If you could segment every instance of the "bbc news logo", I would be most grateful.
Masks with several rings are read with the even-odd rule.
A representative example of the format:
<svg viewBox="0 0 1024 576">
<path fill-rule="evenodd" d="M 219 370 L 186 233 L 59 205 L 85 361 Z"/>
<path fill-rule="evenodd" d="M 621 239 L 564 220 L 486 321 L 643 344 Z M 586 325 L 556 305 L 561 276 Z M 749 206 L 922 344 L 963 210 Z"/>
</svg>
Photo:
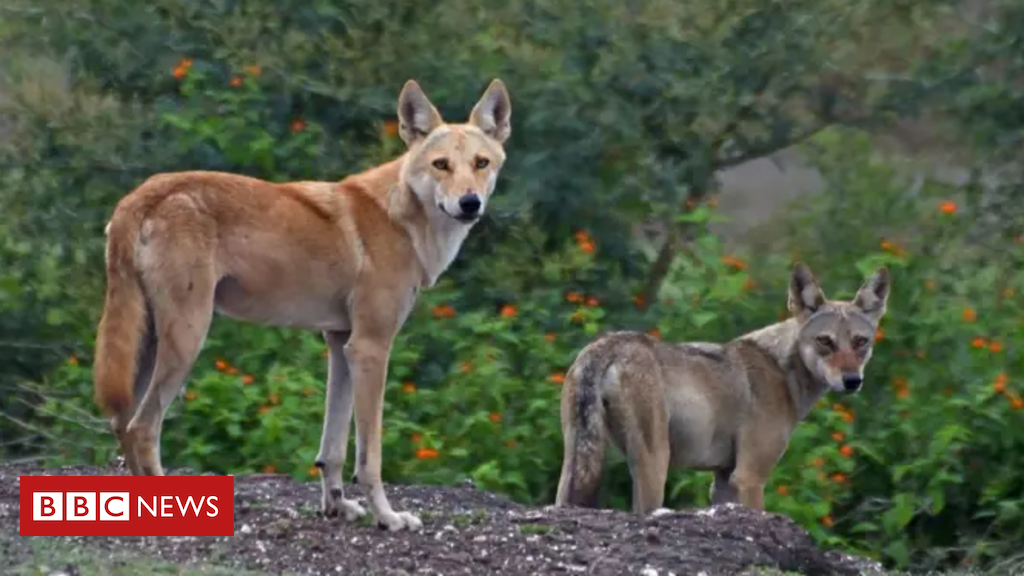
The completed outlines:
<svg viewBox="0 0 1024 576">
<path fill-rule="evenodd" d="M 234 536 L 234 478 L 230 476 L 20 476 L 20 535 L 26 536 Z"/>
</svg>

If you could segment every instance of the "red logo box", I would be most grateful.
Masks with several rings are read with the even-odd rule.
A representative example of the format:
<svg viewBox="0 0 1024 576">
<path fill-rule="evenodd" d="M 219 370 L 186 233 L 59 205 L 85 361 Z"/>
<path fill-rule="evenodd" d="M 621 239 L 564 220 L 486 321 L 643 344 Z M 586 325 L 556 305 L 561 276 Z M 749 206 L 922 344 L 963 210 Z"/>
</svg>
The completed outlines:
<svg viewBox="0 0 1024 576">
<path fill-rule="evenodd" d="M 20 536 L 234 536 L 234 476 L 20 476 Z"/>
</svg>

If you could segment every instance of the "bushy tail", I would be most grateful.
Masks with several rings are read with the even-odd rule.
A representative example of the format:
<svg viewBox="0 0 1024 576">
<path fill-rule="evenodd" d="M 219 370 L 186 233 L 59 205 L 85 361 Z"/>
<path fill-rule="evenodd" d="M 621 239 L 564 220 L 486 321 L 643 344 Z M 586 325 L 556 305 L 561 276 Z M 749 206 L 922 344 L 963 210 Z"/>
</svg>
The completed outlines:
<svg viewBox="0 0 1024 576">
<path fill-rule="evenodd" d="M 96 402 L 105 413 L 120 421 L 117 427 L 124 427 L 133 410 L 138 391 L 145 391 L 155 355 L 155 343 L 152 317 L 136 265 L 134 254 L 142 219 L 138 212 L 126 207 L 124 211 L 116 215 L 107 227 L 107 283 L 104 307 L 97 334 L 93 371 Z"/>
<path fill-rule="evenodd" d="M 602 380 L 608 372 L 614 372 L 614 368 L 582 356 L 569 371 L 563 389 L 561 409 L 563 440 L 563 465 L 555 502 L 556 506 L 572 505 L 594 508 L 598 505 L 607 441 L 607 430 L 601 391 Z"/>
</svg>

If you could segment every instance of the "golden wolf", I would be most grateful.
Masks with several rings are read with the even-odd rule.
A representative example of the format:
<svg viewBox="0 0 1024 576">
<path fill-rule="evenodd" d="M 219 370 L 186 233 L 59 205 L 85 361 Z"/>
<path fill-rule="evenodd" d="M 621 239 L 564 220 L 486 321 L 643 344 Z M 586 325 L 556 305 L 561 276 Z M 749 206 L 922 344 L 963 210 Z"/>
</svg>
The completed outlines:
<svg viewBox="0 0 1024 576">
<path fill-rule="evenodd" d="M 669 467 L 713 471 L 712 503 L 738 502 L 748 508 L 763 509 L 763 488 L 772 470 L 785 451 L 794 428 L 827 390 L 852 394 L 862 387 L 864 370 L 871 357 L 876 329 L 886 310 L 891 281 L 887 268 L 879 268 L 861 287 L 852 301 L 828 301 L 810 269 L 799 262 L 792 271 L 787 304 L 792 317 L 724 343 L 664 343 L 637 332 L 613 332 L 600 337 L 582 350 L 568 371 L 561 398 L 561 421 L 564 444 L 563 464 L 555 505 L 596 506 L 606 447 L 609 441 L 625 454 L 632 479 L 632 511 L 645 514 L 662 506 Z"/>
<path fill-rule="evenodd" d="M 233 174 L 201 171 L 157 174 L 119 201 L 107 228 L 105 307 L 98 329 L 94 375 L 96 400 L 109 417 L 132 475 L 162 475 L 159 440 L 165 411 L 181 389 L 204 343 L 214 312 L 251 323 L 322 331 L 330 353 L 324 420 L 317 464 L 322 470 L 322 511 L 329 516 L 344 514 L 350 520 L 367 513 L 356 501 L 344 497 L 342 479 L 354 404 L 356 425 L 356 480 L 369 490 L 368 503 L 376 523 L 391 530 L 422 528 L 421 520 L 412 513 L 392 510 L 381 480 L 381 430 L 386 372 L 393 340 L 407 318 L 421 287 L 431 287 L 452 262 L 472 227 L 484 213 L 506 157 L 503 145 L 510 135 L 511 104 L 505 85 L 495 78 L 474 107 L 466 124 L 447 124 L 415 80 L 405 83 L 398 100 L 399 133 L 408 148 L 399 158 L 336 182 L 274 183 Z"/>
</svg>

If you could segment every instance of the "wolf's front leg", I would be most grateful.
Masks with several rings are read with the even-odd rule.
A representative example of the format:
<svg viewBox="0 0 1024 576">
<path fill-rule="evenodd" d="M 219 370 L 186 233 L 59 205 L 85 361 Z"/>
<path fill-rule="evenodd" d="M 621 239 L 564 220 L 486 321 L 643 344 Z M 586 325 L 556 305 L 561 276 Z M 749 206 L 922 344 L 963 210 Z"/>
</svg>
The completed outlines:
<svg viewBox="0 0 1024 576">
<path fill-rule="evenodd" d="M 322 510 L 325 516 L 331 517 L 343 515 L 351 521 L 366 515 L 365 509 L 355 501 L 344 497 L 342 475 L 346 458 L 353 407 L 352 381 L 344 350 L 350 334 L 349 332 L 333 332 L 325 331 L 324 336 L 329 352 L 329 363 L 325 407 L 325 417 L 319 453 L 315 464 L 321 469 L 322 489 Z"/>
<path fill-rule="evenodd" d="M 733 470 L 729 469 L 717 470 L 714 473 L 714 478 L 710 492 L 711 504 L 716 505 L 730 503 L 739 503 L 739 493 L 731 478 Z"/>
<path fill-rule="evenodd" d="M 355 331 L 352 338 L 345 348 L 353 379 L 356 410 L 357 444 L 357 456 L 356 475 L 360 484 L 369 489 L 369 502 L 372 513 L 379 526 L 392 531 L 405 529 L 418 530 L 423 527 L 421 520 L 411 512 L 394 512 L 386 496 L 381 477 L 382 451 L 381 434 L 386 371 L 389 354 L 389 342 L 362 337 Z"/>
</svg>

